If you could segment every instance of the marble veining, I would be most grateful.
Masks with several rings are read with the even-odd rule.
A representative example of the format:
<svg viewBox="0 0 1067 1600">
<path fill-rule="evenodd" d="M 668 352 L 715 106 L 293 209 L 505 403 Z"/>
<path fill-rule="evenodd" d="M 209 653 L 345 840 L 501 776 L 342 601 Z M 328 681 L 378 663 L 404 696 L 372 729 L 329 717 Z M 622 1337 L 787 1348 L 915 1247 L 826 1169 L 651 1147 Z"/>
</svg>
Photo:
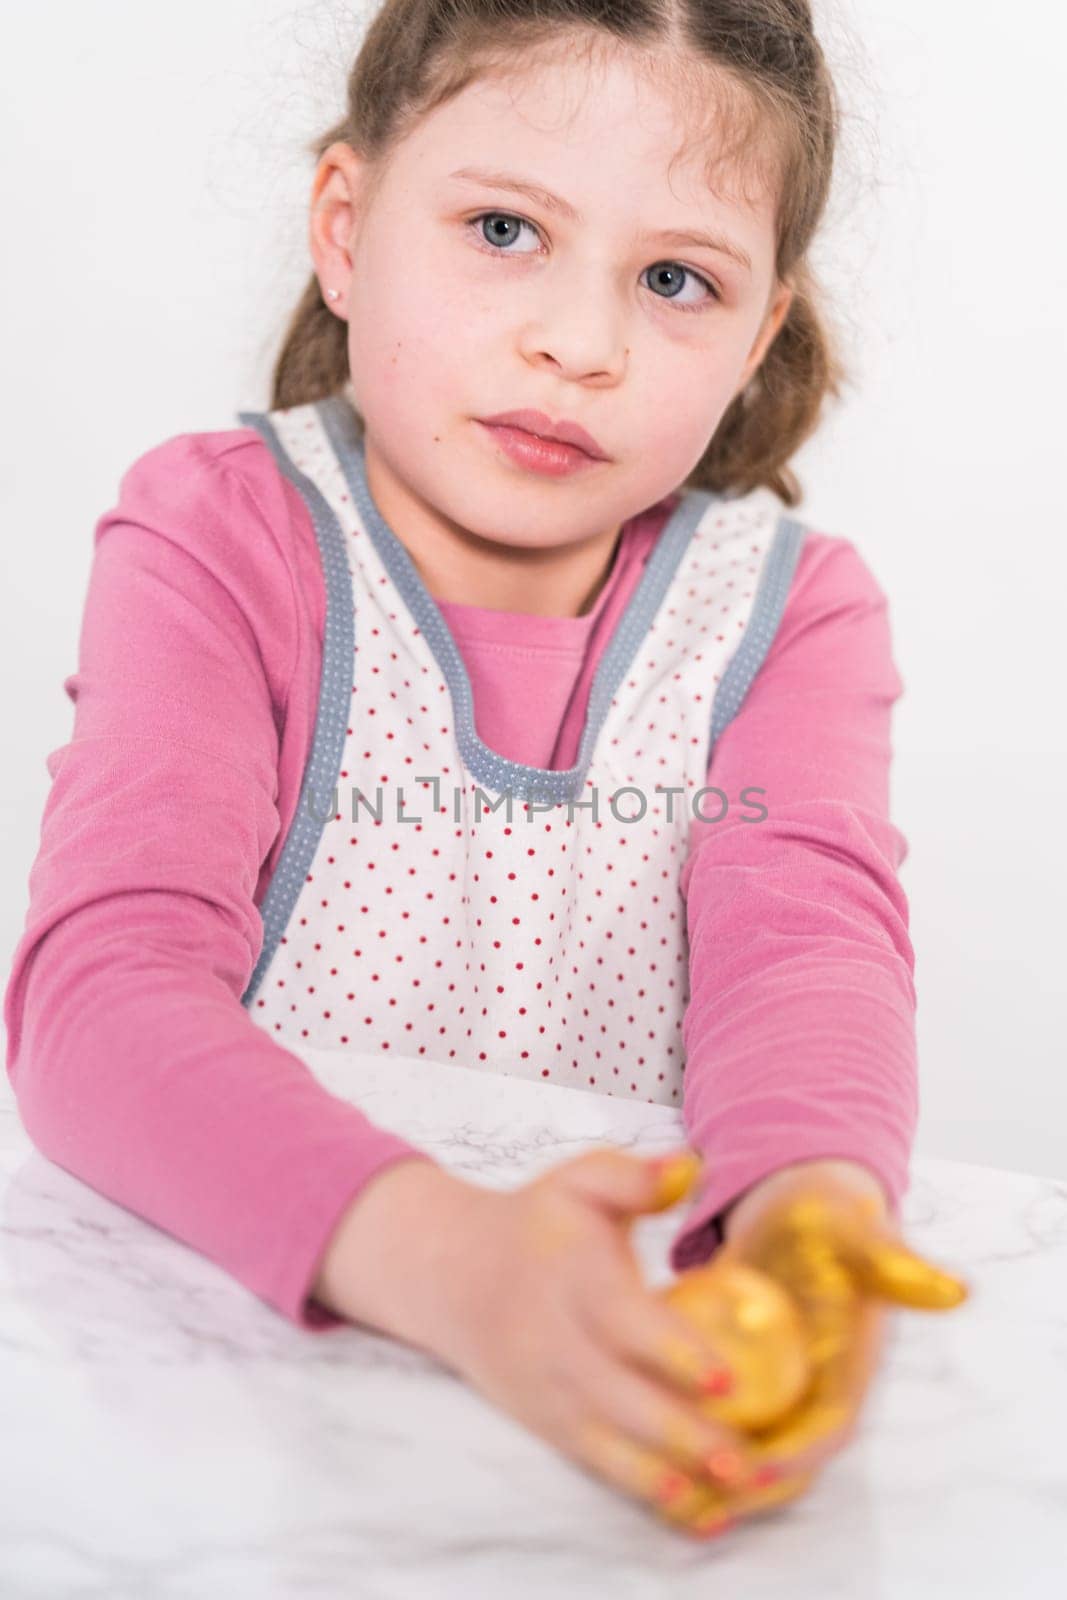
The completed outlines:
<svg viewBox="0 0 1067 1600">
<path fill-rule="evenodd" d="M 521 1427 L 424 1352 L 359 1327 L 318 1334 L 297 1329 L 212 1263 L 43 1158 L 27 1139 L 6 1080 L 0 1087 L 0 1588 L 4 1600 L 152 1600 L 300 1596 L 378 1600 L 532 1600 L 543 1595 L 651 1600 L 740 1595 L 845 1600 L 1063 1596 L 1067 1586 L 1067 1181 L 916 1157 L 903 1219 L 906 1237 L 925 1255 L 968 1280 L 973 1298 L 952 1315 L 893 1311 L 886 1352 L 854 1441 L 829 1464 L 806 1497 L 704 1546 L 673 1531 Z M 603 1142 L 651 1155 L 685 1143 L 678 1110 L 414 1059 L 352 1058 L 309 1049 L 303 1056 L 325 1084 L 471 1180 L 506 1188 Z M 638 1222 L 633 1239 L 650 1285 L 669 1282 L 668 1247 L 682 1217 L 680 1209 Z"/>
</svg>

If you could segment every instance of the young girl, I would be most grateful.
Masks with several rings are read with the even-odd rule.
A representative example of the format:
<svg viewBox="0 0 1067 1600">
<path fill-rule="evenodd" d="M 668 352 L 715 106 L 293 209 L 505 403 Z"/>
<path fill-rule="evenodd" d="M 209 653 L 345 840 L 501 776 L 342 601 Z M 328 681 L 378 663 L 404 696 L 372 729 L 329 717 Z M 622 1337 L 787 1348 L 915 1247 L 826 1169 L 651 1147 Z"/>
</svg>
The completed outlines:
<svg viewBox="0 0 1067 1600">
<path fill-rule="evenodd" d="M 850 541 L 815 532 L 785 514 L 801 497 L 788 463 L 840 381 L 806 260 L 830 187 L 835 125 L 833 88 L 803 0 L 707 0 L 615 10 L 563 0 L 386 0 L 351 71 L 346 116 L 318 142 L 309 234 L 314 270 L 283 340 L 269 412 L 240 412 L 235 429 L 177 435 L 137 459 L 98 527 L 76 672 L 63 686 L 76 707 L 73 740 L 47 758 L 52 779 L 26 923 L 5 997 L 9 1071 L 27 1131 L 46 1156 L 208 1255 L 300 1327 L 323 1331 L 357 1319 L 433 1350 L 530 1427 L 620 1488 L 693 1528 L 760 1505 L 746 1437 L 709 1421 L 696 1402 L 716 1351 L 644 1288 L 624 1232 L 635 1216 L 678 1196 L 647 1161 L 598 1150 L 506 1195 L 461 1181 L 315 1081 L 299 1048 L 411 1055 L 680 1107 L 708 1182 L 671 1248 L 675 1270 L 709 1260 L 723 1244 L 788 1279 L 800 1302 L 815 1305 L 821 1279 L 781 1246 L 785 1199 L 816 1196 L 835 1241 L 866 1261 L 866 1290 L 842 1312 L 806 1435 L 778 1436 L 794 1493 L 848 1436 L 877 1352 L 879 1298 L 947 1306 L 961 1291 L 909 1253 L 896 1232 L 917 1114 L 912 955 L 898 870 L 906 844 L 888 817 L 889 713 L 902 688 L 891 658 L 885 597 Z"/>
</svg>

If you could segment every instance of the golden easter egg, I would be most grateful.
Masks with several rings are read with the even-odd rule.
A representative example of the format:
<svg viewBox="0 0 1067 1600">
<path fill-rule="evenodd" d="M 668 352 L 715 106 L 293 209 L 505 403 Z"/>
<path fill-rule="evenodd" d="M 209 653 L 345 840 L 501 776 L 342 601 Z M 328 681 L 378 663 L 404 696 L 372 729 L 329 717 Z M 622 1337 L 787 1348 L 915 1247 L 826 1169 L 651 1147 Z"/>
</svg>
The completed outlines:
<svg viewBox="0 0 1067 1600">
<path fill-rule="evenodd" d="M 799 1402 L 810 1382 L 811 1368 L 802 1313 L 790 1295 L 775 1279 L 755 1268 L 721 1257 L 706 1266 L 689 1269 L 660 1293 L 665 1302 L 710 1341 L 734 1376 L 734 1388 L 727 1396 L 709 1396 L 697 1402 L 708 1418 L 739 1429 L 754 1430 L 775 1423 Z"/>
</svg>

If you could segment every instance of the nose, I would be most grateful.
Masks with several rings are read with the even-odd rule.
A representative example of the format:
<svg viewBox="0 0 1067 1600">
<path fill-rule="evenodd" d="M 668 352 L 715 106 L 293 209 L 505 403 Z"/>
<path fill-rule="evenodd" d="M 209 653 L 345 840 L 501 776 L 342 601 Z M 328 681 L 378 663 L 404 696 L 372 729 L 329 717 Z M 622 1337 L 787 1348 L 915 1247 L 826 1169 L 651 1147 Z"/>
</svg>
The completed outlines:
<svg viewBox="0 0 1067 1600">
<path fill-rule="evenodd" d="M 630 348 L 625 344 L 617 310 L 601 289 L 598 300 L 591 289 L 581 293 L 561 282 L 546 289 L 544 299 L 521 336 L 522 353 L 531 364 L 551 367 L 572 381 L 609 383 L 618 381 L 625 368 Z"/>
</svg>

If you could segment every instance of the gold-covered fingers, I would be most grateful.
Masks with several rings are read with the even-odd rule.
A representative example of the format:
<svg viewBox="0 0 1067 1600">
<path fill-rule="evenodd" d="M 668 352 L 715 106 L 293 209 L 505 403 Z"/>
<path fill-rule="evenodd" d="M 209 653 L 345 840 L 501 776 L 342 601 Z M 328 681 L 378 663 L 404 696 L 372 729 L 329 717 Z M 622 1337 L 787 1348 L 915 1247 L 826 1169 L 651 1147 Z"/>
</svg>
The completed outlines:
<svg viewBox="0 0 1067 1600">
<path fill-rule="evenodd" d="M 970 1297 L 970 1288 L 965 1282 L 930 1263 L 899 1240 L 876 1237 L 868 1245 L 855 1269 L 863 1288 L 897 1304 L 912 1308 L 936 1311 L 954 1309 Z"/>
<path fill-rule="evenodd" d="M 729 1491 L 707 1483 L 691 1482 L 684 1491 L 678 1488 L 659 1499 L 654 1507 L 660 1519 L 680 1529 L 702 1536 L 740 1521 L 769 1513 L 799 1498 L 814 1483 L 815 1473 L 799 1473 L 782 1477 L 761 1487 L 747 1486 L 739 1491 Z"/>
<path fill-rule="evenodd" d="M 581 1435 L 583 1454 L 590 1468 L 611 1485 L 673 1520 L 710 1508 L 714 1503 L 709 1488 L 684 1471 L 676 1461 L 628 1436 L 612 1425 L 589 1421 Z"/>
</svg>

